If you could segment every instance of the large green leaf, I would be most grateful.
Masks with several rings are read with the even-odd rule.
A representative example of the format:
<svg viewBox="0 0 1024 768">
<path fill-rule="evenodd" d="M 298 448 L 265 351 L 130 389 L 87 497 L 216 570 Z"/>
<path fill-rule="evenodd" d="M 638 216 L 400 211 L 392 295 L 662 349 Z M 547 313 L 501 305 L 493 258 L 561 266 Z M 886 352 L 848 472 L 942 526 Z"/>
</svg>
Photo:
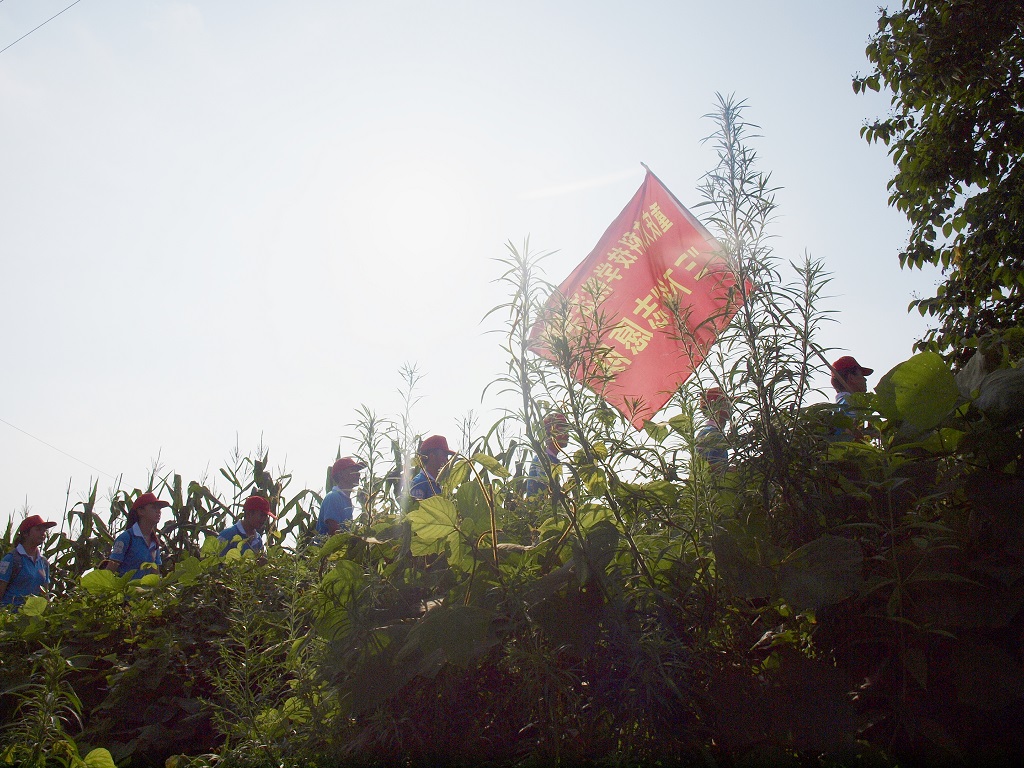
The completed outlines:
<svg viewBox="0 0 1024 768">
<path fill-rule="evenodd" d="M 933 352 L 923 352 L 896 366 L 883 377 L 876 388 L 875 404 L 881 414 L 891 420 L 902 421 L 915 430 L 922 431 L 934 428 L 955 408 L 960 394 L 954 375 L 939 355 Z"/>
<path fill-rule="evenodd" d="M 430 543 L 447 538 L 457 527 L 457 508 L 452 502 L 442 496 L 434 496 L 419 502 L 418 506 L 408 513 L 408 519 L 411 524 L 413 534 L 425 543 Z"/>
<path fill-rule="evenodd" d="M 779 567 L 778 576 L 779 595 L 797 610 L 808 609 L 817 610 L 824 606 L 834 604 L 855 594 L 862 585 L 863 554 L 859 544 L 855 541 L 841 537 L 826 535 L 801 547 L 790 554 Z"/>
<path fill-rule="evenodd" d="M 506 478 L 510 476 L 510 472 L 495 458 L 489 455 L 481 453 L 477 453 L 471 458 L 496 475 L 500 477 Z"/>
<path fill-rule="evenodd" d="M 174 566 L 173 576 L 183 585 L 193 585 L 202 576 L 203 568 L 200 560 L 193 556 L 188 556 Z"/>
<path fill-rule="evenodd" d="M 90 594 L 97 595 L 118 591 L 124 586 L 124 579 L 117 576 L 114 572 L 104 569 L 97 569 L 85 574 L 81 578 L 81 584 Z"/>
<path fill-rule="evenodd" d="M 490 512 L 481 488 L 477 482 L 471 482 L 461 485 L 456 493 L 456 501 L 459 514 L 465 519 L 473 521 L 477 530 L 490 529 Z"/>
<path fill-rule="evenodd" d="M 775 576 L 771 569 L 753 561 L 744 554 L 735 536 L 731 533 L 723 531 L 714 536 L 712 540 L 712 549 L 714 553 L 717 572 L 731 591 L 738 597 L 748 599 L 769 597 L 775 593 Z"/>
<path fill-rule="evenodd" d="M 83 762 L 86 768 L 117 768 L 110 752 L 104 748 L 94 748 L 83 758 Z"/>
<path fill-rule="evenodd" d="M 450 493 L 463 484 L 470 477 L 471 471 L 470 461 L 459 458 L 449 467 L 442 480 L 442 484 L 446 493 Z"/>
<path fill-rule="evenodd" d="M 352 561 L 343 559 L 336 562 L 334 566 L 323 578 L 321 585 L 321 590 L 336 602 L 347 601 L 365 585 L 365 577 L 361 568 L 358 564 Z"/>
<path fill-rule="evenodd" d="M 453 605 L 441 605 L 427 612 L 410 632 L 406 643 L 396 658 L 399 663 L 417 655 L 420 659 L 420 674 L 433 674 L 446 662 L 465 668 L 471 660 L 483 653 L 498 641 L 490 630 L 493 614 L 488 610 L 475 606 Z"/>
<path fill-rule="evenodd" d="M 346 636 L 352 628 L 352 612 L 355 607 L 357 598 L 365 586 L 366 578 L 358 564 L 348 560 L 339 560 L 323 578 L 321 584 L 321 593 L 325 599 L 321 604 L 317 612 L 317 628 L 324 637 L 335 638 Z"/>
<path fill-rule="evenodd" d="M 981 385 L 980 395 L 975 402 L 976 407 L 992 419 L 1003 421 L 1018 421 L 1024 418 L 1024 369 L 1002 369 L 993 372 L 986 377 Z"/>
<path fill-rule="evenodd" d="M 38 595 L 31 595 L 26 598 L 24 603 L 20 610 L 24 615 L 31 616 L 40 616 L 45 612 L 48 602 L 45 597 Z"/>
<path fill-rule="evenodd" d="M 668 425 L 649 421 L 644 422 L 644 430 L 650 437 L 658 443 L 663 443 L 670 433 L 670 429 Z"/>
<path fill-rule="evenodd" d="M 615 553 L 619 540 L 619 532 L 613 523 L 607 520 L 601 520 L 587 530 L 584 546 L 577 541 L 573 543 L 574 559 L 577 565 L 577 575 L 581 583 L 587 583 L 594 575 L 604 572 Z"/>
<path fill-rule="evenodd" d="M 672 430 L 684 437 L 690 437 L 693 433 L 693 423 L 691 418 L 685 414 L 680 414 L 670 418 L 667 423 Z"/>
</svg>

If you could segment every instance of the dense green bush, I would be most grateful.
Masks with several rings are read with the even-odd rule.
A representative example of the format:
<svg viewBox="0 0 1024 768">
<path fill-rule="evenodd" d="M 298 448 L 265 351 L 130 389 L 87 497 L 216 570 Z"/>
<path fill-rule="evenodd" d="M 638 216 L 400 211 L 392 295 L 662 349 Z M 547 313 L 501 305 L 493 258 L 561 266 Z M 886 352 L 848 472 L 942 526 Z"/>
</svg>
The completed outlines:
<svg viewBox="0 0 1024 768">
<path fill-rule="evenodd" d="M 150 484 L 173 502 L 162 530 L 170 551 L 164 573 L 132 582 L 92 568 L 106 552 L 132 494 L 114 492 L 105 521 L 97 510 L 96 491 L 69 512 L 70 529 L 49 542 L 57 578 L 52 601 L 31 597 L 19 612 L 0 614 L 0 710 L 5 724 L 0 759 L 23 764 L 71 764 L 104 748 L 122 765 L 552 764 L 887 765 L 975 760 L 1018 762 L 1024 751 L 1017 723 L 1024 703 L 1023 375 L 1012 343 L 987 348 L 956 377 L 937 354 L 922 353 L 897 366 L 857 403 L 864 438 L 852 442 L 854 420 L 827 405 L 806 406 L 824 273 L 810 257 L 784 275 L 766 243 L 772 192 L 745 149 L 741 106 L 723 99 L 716 136 L 723 165 L 709 176 L 708 201 L 735 269 L 757 286 L 705 365 L 701 382 L 721 386 L 733 401 L 729 471 L 716 472 L 694 455 L 694 406 L 701 383 L 678 394 L 659 422 L 638 433 L 571 375 L 596 349 L 595 336 L 564 337 L 557 365 L 528 353 L 531 330 L 547 292 L 533 255 L 511 248 L 505 261 L 508 370 L 499 380 L 521 403 L 445 469 L 442 495 L 414 504 L 396 494 L 412 440 L 407 410 L 399 428 L 363 408 L 357 428 L 361 457 L 374 462 L 359 493 L 364 512 L 352 530 L 318 542 L 310 537 L 320 491 L 287 494 L 288 477 L 272 478 L 264 450 L 222 472 L 231 485 L 230 499 L 171 474 Z M 282 515 L 265 559 L 201 548 L 254 489 L 267 494 Z M 566 414 L 574 448 L 561 464 L 542 464 L 549 491 L 525 498 L 524 474 L 541 449 L 540 424 L 555 402 Z M 408 399 L 417 375 L 405 371 Z"/>
</svg>

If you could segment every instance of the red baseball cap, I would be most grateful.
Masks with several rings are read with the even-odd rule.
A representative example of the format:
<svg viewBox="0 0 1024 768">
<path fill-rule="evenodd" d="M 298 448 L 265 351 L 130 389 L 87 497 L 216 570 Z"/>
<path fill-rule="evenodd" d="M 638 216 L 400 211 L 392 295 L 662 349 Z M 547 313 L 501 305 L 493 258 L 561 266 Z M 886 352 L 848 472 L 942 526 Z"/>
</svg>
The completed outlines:
<svg viewBox="0 0 1024 768">
<path fill-rule="evenodd" d="M 266 513 L 272 519 L 278 518 L 271 510 L 270 502 L 265 498 L 259 495 L 255 494 L 246 499 L 243 505 L 243 513 L 253 511 Z"/>
<path fill-rule="evenodd" d="M 858 370 L 865 376 L 869 375 L 873 373 L 873 369 L 865 367 L 859 364 L 855 358 L 851 356 L 843 356 L 836 360 L 832 365 L 832 369 L 837 373 L 841 374 L 851 372 Z"/>
<path fill-rule="evenodd" d="M 358 462 L 354 459 L 350 457 L 344 457 L 339 459 L 332 465 L 331 472 L 332 479 L 335 479 L 343 473 L 354 470 L 359 471 L 366 467 L 365 463 Z"/>
<path fill-rule="evenodd" d="M 40 515 L 31 515 L 33 516 L 26 517 L 18 527 L 18 533 L 25 533 L 28 529 L 41 525 L 48 528 L 58 525 L 54 522 L 44 521 Z"/>
<path fill-rule="evenodd" d="M 568 423 L 565 415 L 558 411 L 553 411 L 545 416 L 543 420 L 543 426 L 548 430 L 558 427 L 564 428 L 568 426 Z"/>
<path fill-rule="evenodd" d="M 422 440 L 418 452 L 421 455 L 434 452 L 442 451 L 449 456 L 455 453 L 449 449 L 445 436 L 435 435 Z"/>
<path fill-rule="evenodd" d="M 131 507 L 131 511 L 136 511 L 147 505 L 155 504 L 162 508 L 165 507 L 171 506 L 170 502 L 159 500 L 151 491 L 140 495 L 133 503 Z"/>
<path fill-rule="evenodd" d="M 710 406 L 721 400 L 726 400 L 725 394 L 721 388 L 717 387 L 712 387 L 706 390 L 702 398 L 702 401 L 705 405 Z"/>
</svg>

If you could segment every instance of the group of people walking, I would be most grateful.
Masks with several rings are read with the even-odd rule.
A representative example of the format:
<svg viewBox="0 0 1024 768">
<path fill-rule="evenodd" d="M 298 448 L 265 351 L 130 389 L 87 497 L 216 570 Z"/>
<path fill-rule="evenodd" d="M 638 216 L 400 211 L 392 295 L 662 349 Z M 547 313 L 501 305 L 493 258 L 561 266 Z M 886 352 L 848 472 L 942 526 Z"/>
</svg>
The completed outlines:
<svg viewBox="0 0 1024 768">
<path fill-rule="evenodd" d="M 353 519 L 354 507 L 351 497 L 352 491 L 359 485 L 361 472 L 366 465 L 351 457 L 341 457 L 333 464 L 330 474 L 333 487 L 323 499 L 316 526 L 318 536 L 328 536 L 346 529 Z M 438 474 L 454 453 L 449 447 L 446 438 L 439 434 L 422 439 L 417 453 L 420 470 L 411 480 L 409 494 L 411 498 L 420 501 L 442 493 L 437 478 Z"/>
<path fill-rule="evenodd" d="M 130 508 L 125 529 L 114 541 L 110 553 L 100 566 L 121 576 L 131 573 L 134 580 L 158 571 L 162 563 L 161 541 L 157 529 L 163 509 L 171 504 L 148 491 L 135 499 Z M 20 606 L 28 596 L 44 594 L 50 582 L 49 565 L 40 550 L 55 522 L 44 520 L 40 515 L 31 515 L 21 522 L 16 533 L 14 549 L 0 560 L 0 606 Z M 333 486 L 323 499 L 316 524 L 316 534 L 325 538 L 351 526 L 354 510 L 351 493 L 359 485 L 361 472 L 367 465 L 351 457 L 342 457 L 332 465 L 330 475 Z M 706 420 L 696 431 L 696 450 L 716 474 L 728 471 L 729 459 L 725 430 L 731 411 L 729 400 L 720 387 L 705 390 L 700 406 Z M 276 519 L 269 500 L 255 493 L 242 504 L 242 518 L 218 534 L 221 556 L 235 548 L 258 555 L 264 551 L 263 533 L 269 520 Z M 419 502 L 441 493 L 438 475 L 453 454 L 444 436 L 436 435 L 423 439 L 417 452 L 419 469 L 409 485 L 409 496 Z M 836 402 L 844 415 L 852 416 L 851 394 L 867 392 L 866 378 L 874 371 L 861 365 L 852 356 L 843 356 L 831 364 L 832 384 L 836 392 Z M 544 448 L 549 466 L 557 466 L 568 443 L 568 424 L 564 415 L 556 411 L 543 418 Z M 547 487 L 544 466 L 536 456 L 529 468 L 524 491 L 527 498 L 539 495 Z"/>
<path fill-rule="evenodd" d="M 151 573 L 158 573 L 162 562 L 162 543 L 157 530 L 163 508 L 171 506 L 168 502 L 148 491 L 136 498 L 128 512 L 126 528 L 114 541 L 109 554 L 98 567 L 115 572 L 119 577 L 130 573 L 132 579 L 139 579 Z M 20 607 L 30 595 L 43 595 L 50 583 L 49 564 L 40 551 L 50 529 L 58 524 L 33 514 L 22 521 L 15 536 L 15 548 L 0 560 L 0 606 Z M 242 519 L 221 531 L 217 538 L 223 546 L 219 552 L 222 556 L 235 547 L 258 554 L 264 550 L 263 532 L 269 519 L 276 518 L 267 499 L 253 494 L 244 502 Z"/>
</svg>

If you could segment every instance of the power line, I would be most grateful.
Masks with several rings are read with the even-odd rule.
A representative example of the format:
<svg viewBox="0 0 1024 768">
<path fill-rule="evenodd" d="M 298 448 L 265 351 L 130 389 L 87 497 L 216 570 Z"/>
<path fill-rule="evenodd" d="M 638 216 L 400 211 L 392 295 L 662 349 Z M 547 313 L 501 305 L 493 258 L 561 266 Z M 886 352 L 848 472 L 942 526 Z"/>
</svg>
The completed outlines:
<svg viewBox="0 0 1024 768">
<path fill-rule="evenodd" d="M 1 418 L 0 419 L 1 422 L 52 449 L 96 471 L 113 479 L 116 479 L 115 476 L 89 464 L 88 463 L 41 439 Z"/>
<path fill-rule="evenodd" d="M 2 49 L 0 49 L 0 55 L 14 45 L 22 40 L 69 9 L 80 2 L 82 0 L 75 0 L 71 4 L 56 14 L 45 21 Z M 1 3 L 4 0 L 0 0 Z"/>
</svg>

